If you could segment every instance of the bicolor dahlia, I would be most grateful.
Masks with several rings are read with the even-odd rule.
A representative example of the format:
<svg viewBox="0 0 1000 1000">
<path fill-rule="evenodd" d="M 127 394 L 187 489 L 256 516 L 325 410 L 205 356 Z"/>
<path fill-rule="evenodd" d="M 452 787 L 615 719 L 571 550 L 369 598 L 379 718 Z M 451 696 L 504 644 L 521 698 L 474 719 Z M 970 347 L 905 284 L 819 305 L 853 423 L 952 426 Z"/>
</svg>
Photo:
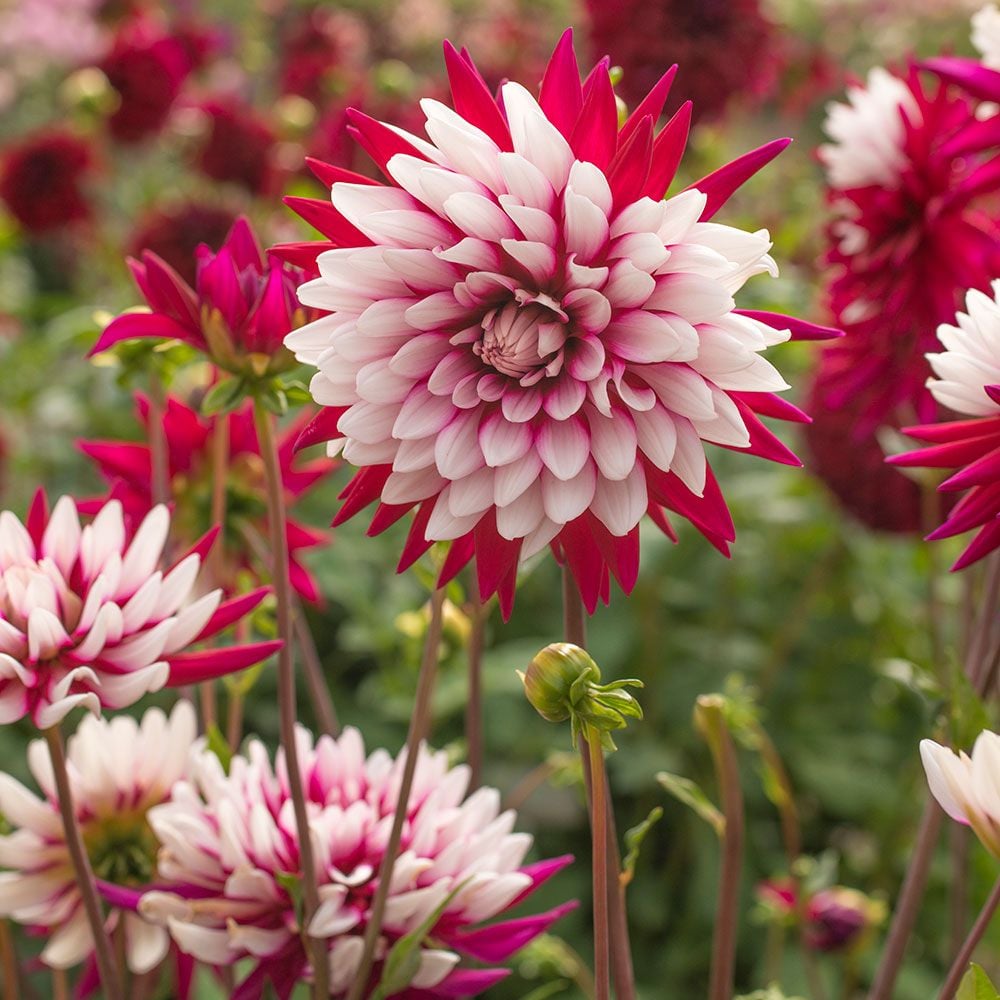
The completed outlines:
<svg viewBox="0 0 1000 1000">
<path fill-rule="evenodd" d="M 263 462 L 250 403 L 224 417 L 204 418 L 177 398 L 168 398 L 162 419 L 167 448 L 170 495 L 174 504 L 173 524 L 182 537 L 197 538 L 211 527 L 213 478 L 212 459 L 213 438 L 217 420 L 227 420 L 226 517 L 221 543 L 223 547 L 222 578 L 218 582 L 231 589 L 238 571 L 256 564 L 246 535 L 249 528 L 265 539 L 268 531 Z M 151 489 L 152 469 L 150 447 L 146 442 L 118 441 L 80 441 L 79 448 L 95 462 L 115 497 L 122 502 L 127 518 L 137 524 L 154 505 Z M 305 418 L 291 425 L 279 438 L 278 449 L 286 501 L 289 507 L 335 468 L 336 463 L 326 458 L 304 461 L 296 459 L 295 444 Z M 291 583 L 306 601 L 319 601 L 318 583 L 300 558 L 303 552 L 324 542 L 327 536 L 296 520 L 288 519 L 287 528 Z M 140 425 L 149 427 L 149 400 L 137 395 L 136 404 Z"/>
<path fill-rule="evenodd" d="M 175 785 L 171 801 L 150 811 L 149 820 L 162 845 L 158 874 L 168 889 L 148 892 L 140 902 L 140 913 L 167 926 L 180 949 L 207 963 L 227 966 L 249 957 L 256 965 L 233 995 L 234 1000 L 261 998 L 269 980 L 282 998 L 289 996 L 295 984 L 310 975 L 297 921 L 294 888 L 300 857 L 282 750 L 273 769 L 264 745 L 252 740 L 245 756 L 234 756 L 227 775 L 215 755 L 202 751 L 193 760 L 190 779 Z M 449 768 L 445 753 L 421 748 L 399 856 L 394 867 L 374 977 L 392 944 L 444 907 L 420 947 L 419 964 L 409 985 L 392 996 L 409 1000 L 475 996 L 506 975 L 501 968 L 459 968 L 460 956 L 491 964 L 501 962 L 546 929 L 567 907 L 479 927 L 518 904 L 570 860 L 566 858 L 523 865 L 532 837 L 513 832 L 514 812 L 500 812 L 498 791 L 485 787 L 465 798 L 470 773 L 465 766 Z M 298 730 L 299 757 L 307 799 L 321 904 L 309 928 L 310 935 L 328 940 L 331 996 L 343 996 L 357 974 L 366 922 L 396 803 L 404 762 L 379 749 L 366 758 L 361 735 L 350 727 L 336 740 L 324 735 L 315 744 L 304 730 Z"/>
<path fill-rule="evenodd" d="M 932 348 L 935 327 L 951 319 L 965 288 L 985 288 L 1000 269 L 1000 229 L 983 203 L 1000 188 L 1000 173 L 978 158 L 957 154 L 948 142 L 975 121 L 973 104 L 938 85 L 928 86 L 912 66 L 904 78 L 880 69 L 871 70 L 866 85 L 849 88 L 847 104 L 832 103 L 825 126 L 831 141 L 818 151 L 827 171 L 832 219 L 827 260 L 835 275 L 829 290 L 830 309 L 846 337 L 826 349 L 827 407 L 851 407 L 859 411 L 858 437 L 872 432 L 879 424 L 933 418 L 936 408 L 924 385 L 928 372 L 923 353 Z"/>
<path fill-rule="evenodd" d="M 937 378 L 928 378 L 927 387 L 941 406 L 972 419 L 905 427 L 906 435 L 931 445 L 927 448 L 888 458 L 889 463 L 900 466 L 959 469 L 938 487 L 943 492 L 967 491 L 950 512 L 944 523 L 928 536 L 931 540 L 952 537 L 978 528 L 978 532 L 952 568 L 956 570 L 967 567 L 1000 546 L 1000 303 L 1000 280 L 993 283 L 993 298 L 974 290 L 966 296 L 967 313 L 957 313 L 957 326 L 942 324 L 937 333 L 946 351 L 926 355 Z"/>
<path fill-rule="evenodd" d="M 267 592 L 263 589 L 223 603 L 220 589 L 194 598 L 200 563 L 212 540 L 210 535 L 167 570 L 160 567 L 171 518 L 165 506 L 155 507 L 129 537 L 120 501 L 109 500 L 83 528 L 73 499 L 63 496 L 48 515 L 44 495 L 37 495 L 24 525 L 11 511 L 0 512 L 0 724 L 29 716 L 41 730 L 57 724 L 78 704 L 98 713 L 102 707 L 123 708 L 165 685 L 187 685 L 238 670 L 265 659 L 281 645 L 277 641 L 214 649 L 189 650 L 232 624 L 258 604 Z"/>
<path fill-rule="evenodd" d="M 1000 786 L 997 779 L 1000 774 L 1000 736 L 988 730 L 983 730 L 977 738 L 970 755 L 963 752 L 958 753 L 929 739 L 921 740 L 920 753 L 931 792 L 944 811 L 953 819 L 972 828 L 983 844 L 995 857 L 1000 858 Z"/>
<path fill-rule="evenodd" d="M 197 734 L 195 712 L 188 702 L 179 702 L 168 717 L 158 707 L 145 712 L 140 724 L 124 714 L 108 720 L 85 717 L 67 745 L 67 765 L 73 791 L 74 809 L 93 872 L 100 882 L 132 888 L 147 888 L 155 873 L 157 843 L 146 816 L 150 808 L 169 800 L 174 785 L 185 776 L 191 748 Z M 0 773 L 0 812 L 11 828 L 0 840 L 0 897 L 0 915 L 14 919 L 48 939 L 41 956 L 46 965 L 64 970 L 92 957 L 93 941 L 67 846 L 49 754 L 43 740 L 30 743 L 27 763 L 43 795 L 41 799 L 7 773 Z M 130 970 L 138 975 L 154 969 L 168 953 L 169 935 L 134 912 L 111 911 L 109 929 L 124 921 L 125 953 Z"/>
<path fill-rule="evenodd" d="M 265 259 L 248 221 L 240 216 L 217 252 L 202 244 L 197 250 L 196 277 L 193 286 L 184 281 L 170 266 L 155 254 L 144 250 L 140 260 L 128 260 L 134 277 L 151 311 L 147 312 L 128 312 L 116 318 L 106 327 L 90 354 L 99 353 L 122 341 L 140 338 L 177 339 L 204 352 L 216 365 L 229 372 L 259 379 L 294 367 L 294 357 L 283 346 L 284 336 L 307 320 L 307 314 L 298 304 L 295 291 L 303 276 L 299 269 L 282 262 L 269 253 Z"/>
<path fill-rule="evenodd" d="M 0 197 L 11 213 L 26 230 L 32 233 L 48 232 L 88 218 L 91 210 L 82 186 L 94 164 L 92 149 L 83 139 L 64 129 L 47 129 L 33 134 L 3 150 L 0 166 Z"/>
<path fill-rule="evenodd" d="M 832 332 L 776 314 L 738 310 L 733 297 L 751 275 L 776 271 L 766 230 L 750 233 L 710 221 L 732 192 L 787 144 L 781 140 L 748 154 L 666 201 L 662 200 L 686 143 L 687 118 L 679 115 L 657 134 L 654 128 L 673 75 L 670 71 L 620 129 L 607 61 L 600 62 L 582 86 L 568 31 L 546 69 L 539 100 L 511 81 L 495 101 L 468 58 L 445 46 L 456 111 L 434 100 L 422 101 L 429 141 L 353 112 L 354 133 L 390 181 L 385 185 L 321 164 L 317 174 L 332 185 L 332 204 L 297 201 L 296 206 L 328 235 L 330 242 L 292 245 L 283 252 L 305 266 L 314 258 L 320 276 L 299 289 L 302 302 L 331 313 L 286 338 L 299 359 L 317 367 L 311 393 L 325 409 L 303 440 L 327 439 L 361 470 L 347 488 L 335 524 L 380 500 L 370 531 L 377 533 L 415 507 L 416 515 L 399 568 L 409 565 L 438 540 L 452 543 L 441 580 L 449 579 L 475 556 L 482 597 L 498 592 L 505 615 L 511 612 L 518 562 L 550 545 L 568 562 L 589 609 L 609 597 L 609 571 L 628 592 L 638 575 L 640 519 L 647 513 L 668 534 L 667 508 L 689 518 L 723 553 L 734 536 L 732 521 L 705 456 L 705 441 L 798 465 L 757 415 L 802 419 L 800 412 L 774 394 L 787 385 L 761 352 L 795 333 L 811 338 Z"/>
</svg>

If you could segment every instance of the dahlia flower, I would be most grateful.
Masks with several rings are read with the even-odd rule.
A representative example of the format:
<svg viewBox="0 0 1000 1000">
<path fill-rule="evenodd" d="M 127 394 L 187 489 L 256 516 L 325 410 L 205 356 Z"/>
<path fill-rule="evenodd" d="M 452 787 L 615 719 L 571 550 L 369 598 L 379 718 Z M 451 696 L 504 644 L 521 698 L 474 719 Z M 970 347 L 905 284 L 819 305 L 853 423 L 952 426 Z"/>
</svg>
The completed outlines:
<svg viewBox="0 0 1000 1000">
<path fill-rule="evenodd" d="M 929 739 L 922 740 L 920 744 L 921 757 L 931 792 L 944 811 L 953 819 L 972 828 L 983 844 L 994 856 L 1000 858 L 1000 788 L 997 783 L 1000 772 L 1000 736 L 988 730 L 983 730 L 977 738 L 970 756 L 964 752 L 958 753 Z"/>
<path fill-rule="evenodd" d="M 91 210 L 82 185 L 94 163 L 93 151 L 86 142 L 72 133 L 61 129 L 52 129 L 35 133 L 4 149 L 0 166 L 0 198 L 20 224 L 30 233 L 44 233 L 90 217 Z"/>
<path fill-rule="evenodd" d="M 208 135 L 197 157 L 197 166 L 207 176 L 215 180 L 239 184 L 253 195 L 264 196 L 272 193 L 277 184 L 278 172 L 275 157 L 276 137 L 270 125 L 251 106 L 230 100 L 207 102 L 201 109 L 209 119 Z"/>
<path fill-rule="evenodd" d="M 891 465 L 958 470 L 937 487 L 944 492 L 968 491 L 953 507 L 944 522 L 927 537 L 932 540 L 949 537 L 980 529 L 952 568 L 958 570 L 975 562 L 1000 546 L 1000 429 L 1000 281 L 993 282 L 993 299 L 973 289 L 966 298 L 967 313 L 957 313 L 957 326 L 942 324 L 937 333 L 946 351 L 926 355 L 937 378 L 928 379 L 927 385 L 936 400 L 944 407 L 973 419 L 927 424 L 903 428 L 907 435 L 932 446 L 888 458 Z"/>
<path fill-rule="evenodd" d="M 121 341 L 139 338 L 177 339 L 206 353 L 216 365 L 232 373 L 260 378 L 289 369 L 294 363 L 291 354 L 281 346 L 286 334 L 304 321 L 307 314 L 296 304 L 295 291 L 302 278 L 299 270 L 262 253 L 248 221 L 242 217 L 237 220 L 217 253 L 204 245 L 198 248 L 194 286 L 189 285 L 157 255 L 145 250 L 139 260 L 129 260 L 131 270 L 151 312 L 130 312 L 117 317 L 106 327 L 90 354 L 102 352 Z"/>
<path fill-rule="evenodd" d="M 188 537 L 197 538 L 210 528 L 213 435 L 217 419 L 228 421 L 228 458 L 226 470 L 227 517 L 222 539 L 224 577 L 218 581 L 232 587 L 237 570 L 251 567 L 254 563 L 244 530 L 249 526 L 267 538 L 267 510 L 265 500 L 264 469 L 251 406 L 247 404 L 225 417 L 205 418 L 176 398 L 168 398 L 161 422 L 166 440 L 170 491 L 174 506 L 173 522 Z M 115 497 L 121 501 L 127 518 L 137 524 L 154 505 L 151 489 L 151 457 L 148 443 L 127 441 L 80 441 L 79 448 L 95 462 Z M 296 460 L 295 442 L 303 425 L 300 419 L 279 438 L 279 457 L 286 498 L 289 507 L 334 469 L 335 463 L 325 458 L 306 462 Z M 303 552 L 324 542 L 327 536 L 289 518 L 287 532 L 292 585 L 304 599 L 315 603 L 320 597 L 317 581 L 300 559 Z M 145 397 L 136 396 L 139 423 L 148 428 L 150 407 Z M 89 501 L 81 509 L 92 509 Z"/>
<path fill-rule="evenodd" d="M 904 78 L 880 69 L 871 70 L 866 86 L 849 89 L 848 104 L 831 104 L 825 127 L 832 141 L 819 149 L 830 183 L 829 199 L 833 214 L 827 259 L 835 275 L 829 290 L 830 309 L 846 336 L 825 350 L 828 387 L 824 403 L 831 408 L 851 407 L 859 412 L 858 436 L 864 436 L 880 425 L 913 418 L 932 419 L 937 408 L 924 386 L 928 372 L 923 354 L 933 346 L 933 329 L 952 317 L 965 288 L 985 288 L 1000 269 L 1000 228 L 982 206 L 1000 186 L 1000 175 L 974 157 L 966 157 L 949 148 L 949 140 L 975 122 L 972 104 L 964 98 L 951 96 L 941 87 L 929 89 L 912 66 Z"/>
<path fill-rule="evenodd" d="M 300 861 L 282 750 L 273 769 L 263 744 L 250 742 L 245 756 L 234 756 L 227 775 L 213 753 L 196 753 L 188 780 L 175 784 L 170 802 L 150 810 L 149 820 L 160 842 L 159 876 L 168 889 L 146 892 L 138 907 L 146 918 L 166 925 L 180 949 L 209 964 L 226 965 L 250 957 L 257 964 L 232 996 L 241 1000 L 261 997 L 269 980 L 282 998 L 310 974 L 298 924 L 292 883 Z M 449 769 L 445 753 L 421 748 L 401 851 L 395 865 L 377 957 L 379 967 L 392 944 L 444 907 L 419 950 L 419 966 L 409 986 L 392 996 L 412 1000 L 477 995 L 507 974 L 500 968 L 459 968 L 460 955 L 485 963 L 500 962 L 541 933 L 569 907 L 477 927 L 516 905 L 568 862 L 567 857 L 524 866 L 531 836 L 513 832 L 514 812 L 500 812 L 498 791 L 484 787 L 465 799 L 469 773 L 465 765 Z M 315 743 L 303 729 L 298 730 L 299 758 L 307 796 L 321 902 L 308 934 L 328 940 L 331 996 L 343 996 L 357 973 L 370 904 L 394 812 L 404 760 L 379 750 L 366 757 L 361 735 L 350 727 L 336 740 L 324 735 Z"/>
<path fill-rule="evenodd" d="M 11 511 L 0 511 L 0 724 L 28 717 L 42 730 L 57 724 L 78 704 L 98 713 L 102 707 L 123 708 L 165 685 L 183 685 L 223 675 L 261 661 L 281 646 L 277 641 L 191 652 L 188 647 L 215 635 L 258 605 L 266 589 L 224 602 L 219 589 L 192 600 L 201 560 L 211 543 L 210 535 L 168 570 L 159 569 L 171 518 L 162 504 L 151 511 L 128 539 L 121 502 L 109 500 L 82 529 L 74 500 L 63 496 L 48 516 L 44 496 L 38 494 L 24 525 Z"/>
<path fill-rule="evenodd" d="M 146 711 L 140 724 L 123 714 L 109 721 L 86 716 L 67 744 L 67 764 L 72 785 L 75 813 L 94 874 L 99 881 L 127 887 L 148 887 L 155 871 L 157 843 L 147 820 L 148 809 L 169 800 L 174 785 L 185 776 L 190 749 L 197 735 L 195 712 L 188 702 L 179 702 L 168 717 L 157 707 Z M 11 828 L 0 840 L 0 873 L 0 915 L 14 919 L 48 939 L 41 960 L 60 970 L 79 964 L 93 954 L 93 942 L 66 842 L 49 755 L 43 740 L 30 743 L 27 763 L 44 797 L 39 798 L 7 773 L 0 773 L 0 811 Z M 113 910 L 108 919 L 112 927 L 123 921 L 126 958 L 131 971 L 140 975 L 158 966 L 168 951 L 169 935 L 134 912 Z"/>
<path fill-rule="evenodd" d="M 630 105 L 639 103 L 666 67 L 676 63 L 682 68 L 678 84 L 681 98 L 691 98 L 695 119 L 720 117 L 731 98 L 738 95 L 743 101 L 759 101 L 773 89 L 781 63 L 780 36 L 762 11 L 760 0 L 652 0 L 618 0 L 614 3 L 587 0 L 592 49 L 609 55 L 624 70 L 619 92 Z"/>
<path fill-rule="evenodd" d="M 750 233 L 709 221 L 736 188 L 787 144 L 771 142 L 663 202 L 685 143 L 688 120 L 680 115 L 654 137 L 654 129 L 673 74 L 668 72 L 620 129 L 606 60 L 581 85 L 569 32 L 546 69 L 539 102 L 518 83 L 505 83 L 495 101 L 469 59 L 445 46 L 456 111 L 432 99 L 421 102 L 431 142 L 353 112 L 355 135 L 391 181 L 385 185 L 319 164 L 317 174 L 332 185 L 332 203 L 296 201 L 297 208 L 329 236 L 329 242 L 291 245 L 282 252 L 300 264 L 315 260 L 320 276 L 300 288 L 300 301 L 331 313 L 285 339 L 300 360 L 320 369 L 312 381 L 313 398 L 325 408 L 303 440 L 329 439 L 360 472 L 349 485 L 336 524 L 380 499 L 370 531 L 377 534 L 414 507 L 418 510 L 399 568 L 409 565 L 435 541 L 452 542 L 441 580 L 455 575 L 475 555 L 482 598 L 499 591 L 503 612 L 511 612 L 518 561 L 551 545 L 571 568 L 589 610 L 609 595 L 609 571 L 628 592 L 638 575 L 639 522 L 645 513 L 670 534 L 665 508 L 687 517 L 724 553 L 733 537 L 732 521 L 702 448 L 705 441 L 796 465 L 797 460 L 760 421 L 757 414 L 801 420 L 801 413 L 774 394 L 787 384 L 760 352 L 794 333 L 815 338 L 832 332 L 787 317 L 736 309 L 733 297 L 751 275 L 776 271 L 766 230 Z"/>
</svg>

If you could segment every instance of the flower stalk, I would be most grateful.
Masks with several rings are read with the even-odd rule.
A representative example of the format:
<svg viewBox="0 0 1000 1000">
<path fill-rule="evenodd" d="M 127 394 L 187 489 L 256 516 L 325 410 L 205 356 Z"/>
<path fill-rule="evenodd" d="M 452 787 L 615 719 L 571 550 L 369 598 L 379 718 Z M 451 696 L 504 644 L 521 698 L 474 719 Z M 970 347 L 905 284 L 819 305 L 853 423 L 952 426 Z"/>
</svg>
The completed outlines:
<svg viewBox="0 0 1000 1000">
<path fill-rule="evenodd" d="M 471 772 L 470 789 L 478 788 L 481 783 L 484 740 L 482 706 L 483 698 L 482 675 L 482 664 L 488 615 L 488 605 L 475 600 L 471 615 L 472 627 L 467 649 L 468 671 L 468 696 L 465 715 L 465 731 L 467 747 L 467 762 Z"/>
<path fill-rule="evenodd" d="M 610 987 L 610 955 L 608 863 L 607 833 L 608 829 L 606 818 L 607 807 L 603 753 L 599 732 L 589 731 L 583 735 L 590 763 L 591 783 L 592 876 L 594 915 L 594 954 L 595 1000 L 608 1000 Z"/>
<path fill-rule="evenodd" d="M 124 1000 L 118 965 L 115 959 L 113 946 L 107 931 L 94 877 L 75 815 L 62 734 L 58 726 L 52 726 L 44 731 L 52 765 L 60 812 L 63 823 L 67 846 L 93 940 L 99 975 L 107 1000 Z"/>
<path fill-rule="evenodd" d="M 394 867 L 399 851 L 421 744 L 428 734 L 431 718 L 431 702 L 436 679 L 443 625 L 444 590 L 438 589 L 431 595 L 430 618 L 426 634 L 415 699 L 406 745 L 406 757 L 389 839 L 378 871 L 378 882 L 363 940 L 363 950 L 357 973 L 346 1000 L 362 1000 L 367 990 L 375 956 L 375 951 L 382 925 Z"/>
<path fill-rule="evenodd" d="M 297 714 L 296 691 L 292 644 L 292 604 L 284 492 L 274 427 L 274 419 L 260 398 L 254 398 L 254 414 L 258 437 L 265 466 L 273 568 L 273 585 L 276 599 L 278 634 L 284 643 L 278 653 L 278 692 L 280 739 L 285 754 L 290 791 L 299 838 L 300 862 L 305 908 L 303 930 L 313 969 L 313 996 L 320 1000 L 327 1000 L 329 995 L 327 950 L 324 941 L 308 937 L 308 927 L 319 906 L 318 890 L 309 823 L 295 737 L 295 726 Z"/>
<path fill-rule="evenodd" d="M 952 1000 L 966 972 L 974 950 L 985 933 L 1000 902 L 1000 879 L 997 879 L 986 902 L 953 962 L 939 996 L 939 1000 Z"/>
</svg>

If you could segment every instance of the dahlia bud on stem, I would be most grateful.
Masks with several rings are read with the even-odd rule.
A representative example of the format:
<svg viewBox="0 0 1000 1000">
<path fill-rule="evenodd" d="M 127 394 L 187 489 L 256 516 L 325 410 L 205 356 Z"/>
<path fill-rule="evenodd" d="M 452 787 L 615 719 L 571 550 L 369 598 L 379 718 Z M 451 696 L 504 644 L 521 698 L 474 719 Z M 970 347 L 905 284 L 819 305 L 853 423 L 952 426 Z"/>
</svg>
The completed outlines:
<svg viewBox="0 0 1000 1000">
<path fill-rule="evenodd" d="M 589 816 L 592 835 L 595 999 L 606 1000 L 610 995 L 610 962 L 611 954 L 608 901 L 608 794 L 603 752 L 616 750 L 610 732 L 626 727 L 629 718 L 642 719 L 641 706 L 626 687 L 642 687 L 642 683 L 634 678 L 601 685 L 601 671 L 586 651 L 571 643 L 556 643 L 546 647 L 533 659 L 526 672 L 520 674 L 529 701 L 542 717 L 551 722 L 570 721 L 573 744 L 582 741 L 581 752 L 586 752 L 591 779 Z"/>
</svg>

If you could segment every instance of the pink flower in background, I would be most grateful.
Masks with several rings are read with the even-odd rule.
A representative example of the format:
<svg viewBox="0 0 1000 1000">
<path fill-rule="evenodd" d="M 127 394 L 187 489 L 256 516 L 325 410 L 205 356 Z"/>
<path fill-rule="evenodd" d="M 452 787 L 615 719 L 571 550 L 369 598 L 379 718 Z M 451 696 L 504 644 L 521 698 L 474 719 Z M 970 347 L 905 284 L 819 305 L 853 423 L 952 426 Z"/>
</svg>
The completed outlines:
<svg viewBox="0 0 1000 1000">
<path fill-rule="evenodd" d="M 163 418 L 175 531 L 192 540 L 211 528 L 212 441 L 216 420 L 225 419 L 228 425 L 228 451 L 226 483 L 227 515 L 222 539 L 224 579 L 216 581 L 231 590 L 239 571 L 258 564 L 246 531 L 266 539 L 268 528 L 263 465 L 250 403 L 225 417 L 204 418 L 177 398 L 168 398 Z M 81 441 L 80 449 L 95 461 L 115 497 L 122 502 L 127 517 L 137 524 L 154 505 L 151 489 L 152 470 L 149 444 L 142 442 L 118 441 Z M 296 460 L 294 444 L 308 417 L 303 417 L 284 432 L 279 441 L 279 460 L 289 508 L 336 467 L 336 462 L 323 458 L 311 461 Z M 325 542 L 327 536 L 289 517 L 287 531 L 292 585 L 305 600 L 316 603 L 320 598 L 318 584 L 301 559 L 302 553 Z M 141 395 L 136 398 L 139 422 L 148 428 L 149 402 Z"/>
<path fill-rule="evenodd" d="M 670 111 L 676 110 L 682 100 L 692 99 L 694 120 L 718 118 L 734 96 L 747 103 L 758 101 L 773 90 L 782 61 L 779 33 L 763 14 L 759 0 L 621 0 L 611 3 L 587 0 L 586 8 L 590 18 L 590 42 L 596 56 L 610 55 L 613 64 L 622 66 L 623 78 L 617 90 L 631 107 L 639 103 L 656 82 L 666 67 L 680 65 L 675 99 Z"/>
<path fill-rule="evenodd" d="M 833 218 L 827 260 L 835 275 L 829 289 L 830 310 L 846 337 L 825 349 L 826 392 L 822 404 L 833 409 L 850 407 L 858 412 L 857 437 L 871 434 L 880 424 L 932 419 L 937 407 L 924 386 L 928 373 L 924 352 L 933 348 L 935 327 L 952 318 L 965 288 L 985 288 L 1000 271 L 1000 229 L 986 205 L 1000 187 L 1000 170 L 982 160 L 957 154 L 948 143 L 975 121 L 972 104 L 937 85 L 928 87 L 912 67 L 904 78 L 876 68 L 869 74 L 867 85 L 850 88 L 848 104 L 831 104 L 825 126 L 831 141 L 818 152 L 827 169 Z"/>
<path fill-rule="evenodd" d="M 328 242 L 287 246 L 280 252 L 320 275 L 300 289 L 300 301 L 331 313 L 286 338 L 300 360 L 318 367 L 311 392 L 325 408 L 303 440 L 331 440 L 360 471 L 347 488 L 335 524 L 380 501 L 369 531 L 376 534 L 415 508 L 416 514 L 399 568 L 406 568 L 437 540 L 452 543 L 441 580 L 450 579 L 475 556 L 481 597 L 499 592 L 504 614 L 510 614 L 519 561 L 550 546 L 569 564 L 589 609 L 609 598 L 610 574 L 631 591 L 639 566 L 639 522 L 645 514 L 670 535 L 667 509 L 687 518 L 724 553 L 733 537 L 733 523 L 705 456 L 705 442 L 798 464 L 757 415 L 804 419 L 800 412 L 774 394 L 787 385 L 761 352 L 793 334 L 828 337 L 833 332 L 788 317 L 737 309 L 733 297 L 753 274 L 776 272 L 767 231 L 747 232 L 710 221 L 735 189 L 787 145 L 779 140 L 747 155 L 663 202 L 686 142 L 688 117 L 679 114 L 658 133 L 654 130 L 674 73 L 667 73 L 621 128 L 606 60 L 581 84 L 569 32 L 555 50 L 537 100 L 518 83 L 506 83 L 496 101 L 467 57 L 445 47 L 456 111 L 432 99 L 421 102 L 431 142 L 353 111 L 353 132 L 391 182 L 384 185 L 321 163 L 315 170 L 332 189 L 332 203 L 299 199 L 294 206 L 329 237 Z"/>
<path fill-rule="evenodd" d="M 957 326 L 942 324 L 937 333 L 945 351 L 926 355 L 937 378 L 929 379 L 927 385 L 934 398 L 943 407 L 972 419 L 922 425 L 904 428 L 906 435 L 931 445 L 927 448 L 888 458 L 889 463 L 900 466 L 958 470 L 938 487 L 946 493 L 965 492 L 941 525 L 927 537 L 932 540 L 951 537 L 977 529 L 977 533 L 952 568 L 957 571 L 977 561 L 1000 546 L 1000 301 L 1000 281 L 993 282 L 993 298 L 973 289 L 966 298 L 967 313 L 957 313 Z"/>
<path fill-rule="evenodd" d="M 27 75 L 37 75 L 54 66 L 75 67 L 99 59 L 108 44 L 107 31 L 99 21 L 98 14 L 104 0 L 19 0 L 6 6 L 0 15 L 0 60 L 6 66 L 12 65 Z"/>
<path fill-rule="evenodd" d="M 148 887 L 155 873 L 157 843 L 146 818 L 150 808 L 169 800 L 174 784 L 186 775 L 191 748 L 198 732 L 192 704 L 181 701 L 173 709 L 169 718 L 158 708 L 148 709 L 140 723 L 122 714 L 109 721 L 86 716 L 68 741 L 67 763 L 73 790 L 74 808 L 94 874 L 100 881 L 133 888 Z M 92 959 L 93 941 L 66 843 L 48 751 L 42 740 L 28 746 L 28 766 L 44 798 L 39 798 L 7 773 L 0 773 L 0 811 L 12 829 L 0 838 L 0 878 L 0 913 L 48 939 L 40 958 L 50 967 L 66 969 Z M 135 913 L 112 910 L 107 922 L 111 933 L 123 922 L 125 954 L 130 972 L 141 975 L 155 968 L 168 954 L 169 934 Z"/>
<path fill-rule="evenodd" d="M 264 745 L 252 740 L 245 756 L 234 756 L 227 775 L 215 755 L 202 751 L 194 759 L 190 779 L 175 785 L 171 801 L 150 811 L 150 822 L 161 843 L 159 876 L 168 889 L 146 893 L 139 904 L 142 915 L 167 926 L 180 949 L 207 963 L 227 966 L 250 957 L 255 966 L 232 996 L 241 1000 L 258 1000 L 271 982 L 280 996 L 288 996 L 296 983 L 310 976 L 289 882 L 299 870 L 299 851 L 282 750 L 273 769 Z M 458 966 L 462 955 L 489 965 L 502 962 L 549 927 L 570 906 L 478 927 L 507 912 L 568 863 L 568 857 L 524 865 L 532 837 L 513 832 L 514 812 L 501 812 L 499 792 L 483 787 L 466 798 L 468 767 L 449 768 L 446 754 L 421 748 L 401 850 L 394 868 L 373 982 L 392 943 L 416 929 L 443 903 L 443 911 L 419 951 L 419 965 L 410 984 L 392 996 L 406 1000 L 477 996 L 506 975 L 505 969 Z M 324 735 L 315 744 L 304 730 L 298 730 L 299 753 L 314 845 L 321 904 L 308 931 L 327 940 L 332 997 L 344 995 L 356 976 L 370 906 L 395 807 L 404 760 L 379 750 L 366 757 L 361 735 L 350 727 L 336 740 Z"/>
<path fill-rule="evenodd" d="M 206 246 L 198 247 L 194 285 L 189 285 L 157 255 L 145 250 L 139 260 L 129 260 L 134 277 L 151 311 L 147 313 L 132 312 L 119 316 L 106 327 L 91 353 L 99 353 L 122 341 L 140 338 L 177 339 L 204 352 L 214 363 L 226 371 L 260 377 L 286 370 L 295 364 L 290 354 L 283 346 L 283 337 L 306 320 L 307 314 L 297 303 L 296 290 L 304 275 L 296 268 L 285 264 L 269 254 L 265 260 L 248 221 L 240 217 L 217 253 Z"/>
<path fill-rule="evenodd" d="M 273 193 L 278 184 L 278 172 L 275 157 L 276 138 L 269 123 L 249 105 L 230 100 L 206 103 L 202 108 L 209 118 L 208 136 L 197 157 L 197 166 L 207 176 L 215 180 L 239 184 L 254 195 L 263 196 Z"/>
<path fill-rule="evenodd" d="M 82 187 L 94 165 L 94 155 L 90 145 L 72 132 L 55 127 L 34 133 L 3 150 L 0 166 L 0 196 L 10 212 L 26 230 L 32 233 L 44 233 L 90 218 L 91 208 Z"/>
<path fill-rule="evenodd" d="M 264 589 L 223 603 L 219 589 L 195 598 L 198 571 L 212 538 L 205 539 L 175 565 L 160 568 L 171 519 L 165 506 L 154 507 L 129 539 L 120 502 L 108 501 L 82 529 L 74 500 L 61 497 L 49 517 L 43 495 L 38 494 L 24 525 L 11 511 L 0 512 L 0 723 L 9 723 L 28 716 L 40 730 L 57 724 L 78 705 L 98 713 L 102 707 L 120 709 L 167 685 L 185 685 L 240 670 L 271 655 L 281 643 L 267 642 L 224 648 L 188 649 L 225 629 L 255 607 L 267 593 Z"/>
</svg>

